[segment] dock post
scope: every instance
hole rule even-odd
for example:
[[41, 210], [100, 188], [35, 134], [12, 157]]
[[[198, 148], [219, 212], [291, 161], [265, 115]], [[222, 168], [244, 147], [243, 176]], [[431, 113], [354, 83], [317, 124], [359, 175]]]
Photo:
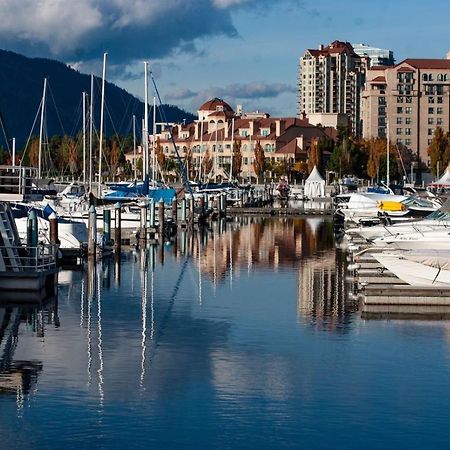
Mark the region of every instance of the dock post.
[[104, 244], [108, 245], [110, 243], [111, 239], [111, 210], [109, 209], [104, 209], [103, 212], [103, 228]]
[[51, 245], [55, 247], [59, 244], [58, 233], [58, 222], [56, 213], [52, 212], [49, 217], [49, 221], [50, 241]]
[[149, 204], [150, 212], [149, 224], [150, 228], [154, 229], [156, 222], [156, 204], [154, 200], [155, 199], [151, 199]]
[[186, 223], [186, 200], [184, 197], [181, 202], [181, 221], [184, 226]]
[[30, 256], [34, 258], [37, 257], [38, 233], [38, 222], [36, 213], [33, 208], [28, 214], [27, 227], [27, 246], [30, 250]]
[[177, 200], [175, 197], [172, 201], [172, 219], [175, 225], [176, 223], [177, 225], [178, 217], [178, 205]]
[[88, 255], [94, 257], [96, 256], [96, 249], [97, 227], [97, 215], [95, 207], [93, 205], [89, 208], [88, 225]]
[[194, 197], [191, 197], [189, 203], [189, 218], [191, 222], [194, 222], [195, 208], [195, 201]]
[[220, 218], [222, 214], [222, 194], [218, 194], [215, 199], [216, 203], [217, 213], [218, 217]]
[[146, 241], [147, 239], [147, 205], [145, 202], [141, 202], [140, 207], [140, 240], [142, 240]]
[[164, 201], [161, 199], [158, 204], [158, 221], [159, 235], [160, 239], [162, 238], [164, 229], [164, 228], [165, 206]]
[[115, 223], [114, 244], [116, 254], [121, 252], [121, 206], [119, 202], [118, 202], [114, 205], [115, 215]]

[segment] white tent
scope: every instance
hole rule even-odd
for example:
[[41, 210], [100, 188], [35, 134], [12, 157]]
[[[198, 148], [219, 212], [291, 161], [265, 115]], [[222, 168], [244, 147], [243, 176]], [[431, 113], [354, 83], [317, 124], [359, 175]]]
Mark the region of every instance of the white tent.
[[439, 187], [446, 188], [450, 187], [450, 166], [449, 166], [444, 173], [440, 179], [432, 183], [431, 186], [434, 187], [441, 188]]
[[323, 197], [325, 196], [325, 180], [321, 176], [319, 172], [315, 165], [305, 183], [304, 191], [304, 195], [308, 198]]

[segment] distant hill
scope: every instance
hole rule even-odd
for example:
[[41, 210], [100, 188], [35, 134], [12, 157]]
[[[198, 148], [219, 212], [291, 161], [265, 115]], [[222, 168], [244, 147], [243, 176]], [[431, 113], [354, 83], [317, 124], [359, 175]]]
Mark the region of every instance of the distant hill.
[[[83, 91], [90, 92], [90, 75], [82, 74], [62, 63], [54, 60], [38, 58], [30, 58], [8, 51], [0, 50], [0, 110], [8, 138], [16, 137], [17, 148], [22, 148], [30, 132], [41, 100], [44, 78], [50, 80], [47, 101], [47, 132], [49, 137], [55, 134], [67, 134], [74, 135], [80, 131], [82, 124], [82, 104], [81, 97]], [[124, 90], [111, 83], [106, 83], [106, 98], [105, 129], [108, 136], [114, 133], [129, 134], [132, 129], [132, 115], [136, 114], [137, 127], [140, 131], [143, 115], [144, 103]], [[192, 114], [172, 105], [164, 105], [164, 112], [169, 122], [181, 122], [185, 119], [187, 124], [195, 118]], [[100, 110], [101, 80], [97, 78], [95, 82], [94, 101], [95, 101], [94, 118], [97, 130], [99, 128]], [[0, 131], [0, 145], [6, 148], [4, 133]], [[39, 116], [33, 134], [39, 134]], [[161, 121], [158, 113], [156, 121]]]

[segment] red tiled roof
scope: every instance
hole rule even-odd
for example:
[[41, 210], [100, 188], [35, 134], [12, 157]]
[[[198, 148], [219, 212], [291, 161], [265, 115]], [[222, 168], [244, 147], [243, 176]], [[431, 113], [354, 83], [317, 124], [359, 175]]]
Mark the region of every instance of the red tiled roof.
[[388, 66], [374, 65], [376, 66], [371, 66], [369, 70], [385, 71], [386, 69], [387, 68], [392, 66]]
[[386, 78], [383, 76], [378, 76], [376, 77], [369, 82], [371, 83], [386, 83]]
[[294, 154], [301, 149], [297, 146], [297, 139], [295, 138], [282, 147], [278, 149], [277, 149], [275, 153], [288, 154]]
[[320, 49], [310, 49], [306, 50], [314, 57], [321, 56], [326, 56], [332, 54], [339, 54], [346, 53], [352, 55], [353, 57], [360, 58], [360, 56], [355, 53], [352, 45], [348, 42], [344, 42], [336, 40], [327, 46]]
[[418, 59], [408, 58], [403, 61], [396, 66], [397, 67], [403, 64], [407, 64], [415, 68], [420, 69], [450, 69], [450, 59]]
[[413, 69], [409, 67], [401, 67], [397, 69], [397, 72], [404, 73], [409, 73], [414, 72], [414, 69]]
[[205, 111], [215, 111], [217, 110], [217, 106], [222, 106], [224, 111], [234, 112], [230, 105], [223, 100], [218, 98], [214, 98], [204, 103], [199, 109], [200, 110]]

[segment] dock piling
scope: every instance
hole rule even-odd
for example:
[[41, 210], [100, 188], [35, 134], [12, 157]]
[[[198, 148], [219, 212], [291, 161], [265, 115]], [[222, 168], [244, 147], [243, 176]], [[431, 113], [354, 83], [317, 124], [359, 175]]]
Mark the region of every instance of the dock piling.
[[95, 207], [93, 205], [89, 208], [88, 225], [88, 255], [92, 257], [96, 257], [96, 249], [97, 227], [97, 215]]
[[114, 205], [115, 217], [115, 223], [114, 240], [114, 244], [116, 254], [121, 252], [121, 206], [119, 202], [118, 202]]
[[111, 210], [109, 209], [104, 209], [103, 212], [103, 230], [104, 242], [105, 244], [109, 244], [111, 240]]

